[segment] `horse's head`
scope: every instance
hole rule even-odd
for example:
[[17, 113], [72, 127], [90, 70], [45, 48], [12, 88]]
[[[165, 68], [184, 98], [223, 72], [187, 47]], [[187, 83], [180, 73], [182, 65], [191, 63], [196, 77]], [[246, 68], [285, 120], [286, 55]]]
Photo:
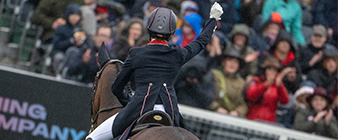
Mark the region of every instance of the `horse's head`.
[[105, 44], [104, 43], [103, 41], [102, 43], [99, 50], [98, 55], [98, 60], [100, 67], [101, 70], [105, 64], [110, 60], [110, 56], [107, 48]]
[[123, 107], [114, 94], [112, 94], [111, 87], [118, 73], [122, 68], [122, 66], [123, 62], [119, 60], [115, 59], [110, 59], [109, 55], [108, 50], [104, 43], [101, 44], [98, 54], [98, 62], [100, 65], [100, 69], [97, 73], [95, 79], [92, 90], [92, 99], [91, 103], [92, 111], [91, 109], [92, 129], [94, 129], [95, 128], [105, 120], [111, 116], [115, 114], [120, 111]]

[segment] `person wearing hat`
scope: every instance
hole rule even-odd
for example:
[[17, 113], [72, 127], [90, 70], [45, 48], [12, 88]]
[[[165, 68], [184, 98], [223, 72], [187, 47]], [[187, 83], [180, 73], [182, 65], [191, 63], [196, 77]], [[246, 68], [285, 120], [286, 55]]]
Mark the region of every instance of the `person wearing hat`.
[[210, 104], [214, 100], [215, 94], [214, 74], [212, 73], [212, 69], [214, 65], [215, 60], [221, 53], [221, 48], [222, 44], [217, 34], [216, 35], [216, 31], [210, 42], [207, 45], [204, 51], [203, 51], [185, 64], [181, 68], [176, 78], [175, 79], [174, 86], [178, 99], [178, 103], [199, 108], [205, 109], [209, 109]]
[[282, 65], [282, 69], [281, 74], [283, 78], [284, 76], [283, 82], [289, 92], [294, 93], [299, 87], [302, 81], [302, 76], [301, 69], [298, 63], [296, 50], [294, 46], [292, 38], [289, 33], [283, 30], [281, 30], [277, 37], [276, 41], [274, 43], [271, 47], [268, 54], [276, 58]]
[[285, 26], [285, 30], [291, 34], [293, 38], [297, 41], [297, 43], [301, 45], [305, 45], [305, 40], [301, 30], [302, 28], [302, 10], [299, 4], [296, 0], [266, 0], [263, 7], [262, 12], [262, 18], [261, 23], [265, 23], [269, 18], [272, 12], [276, 12], [280, 14], [283, 20], [283, 22]]
[[310, 71], [307, 77], [307, 80], [314, 82], [318, 86], [325, 88], [328, 92], [331, 92], [333, 89], [337, 80], [337, 76], [338, 60], [338, 51], [334, 50], [330, 50], [328, 49], [323, 52], [324, 54], [323, 63], [321, 67]]
[[321, 67], [323, 58], [323, 51], [329, 49], [337, 49], [333, 46], [325, 43], [327, 39], [327, 32], [326, 28], [322, 25], [314, 25], [313, 28], [313, 30], [311, 38], [311, 43], [306, 46], [308, 47], [301, 47], [298, 52], [299, 52], [299, 58], [298, 60], [303, 74], [307, 74], [313, 69]]
[[193, 1], [184, 1], [179, 5], [181, 6], [180, 9], [180, 15], [177, 22], [177, 28], [180, 28], [182, 26], [183, 22], [183, 18], [188, 15], [192, 13], [194, 13], [198, 14], [198, 9], [199, 11], [198, 5]]
[[280, 63], [276, 58], [272, 57], [267, 57], [262, 66], [265, 70], [265, 74], [257, 77], [254, 77], [246, 93], [246, 97], [248, 105], [248, 112], [246, 118], [250, 120], [260, 120], [270, 122], [276, 122], [276, 117], [277, 103], [286, 104], [289, 102], [289, 96], [287, 90], [284, 85], [282, 81], [283, 77], [279, 73], [282, 67]]
[[187, 45], [192, 41], [196, 39], [200, 33], [202, 29], [202, 19], [200, 15], [196, 13], [190, 13], [190, 14], [185, 16], [183, 20], [182, 24], [180, 28], [176, 30], [175, 34], [170, 42], [179, 44], [181, 47], [185, 47]]
[[247, 110], [247, 106], [242, 95], [242, 92], [244, 88], [245, 82], [243, 78], [239, 75], [239, 71], [245, 64], [245, 60], [241, 56], [238, 51], [232, 50], [221, 55], [220, 66], [222, 67], [219, 69], [213, 69], [214, 76], [215, 80], [215, 90], [216, 88], [215, 96], [215, 100], [210, 104], [210, 109], [219, 113], [233, 116], [238, 117], [245, 117]]
[[[118, 138], [123, 140], [127, 139], [131, 129], [130, 125], [134, 124], [137, 119], [147, 112], [153, 110], [160, 110], [166, 112], [170, 117], [175, 127], [184, 127], [183, 119], [179, 112], [176, 93], [173, 85], [175, 78], [178, 73], [181, 66], [191, 59], [203, 50], [211, 38], [217, 23], [223, 13], [222, 8], [216, 1], [210, 10], [210, 17], [198, 38], [182, 49], [178, 44], [172, 45], [167, 45], [170, 38], [174, 33], [176, 29], [176, 15], [169, 9], [160, 7], [156, 9], [151, 13], [146, 26], [148, 30], [150, 41], [147, 45], [140, 47], [134, 47], [129, 51], [129, 55], [125, 61], [111, 88], [112, 92], [124, 107], [120, 112], [109, 118], [94, 130], [86, 139], [94, 140], [101, 139], [109, 139]], [[129, 81], [133, 74], [135, 87], [135, 94], [131, 97], [127, 94], [123, 92], [125, 86]]]
[[67, 8], [65, 12], [64, 19], [66, 19], [66, 21], [65, 25], [60, 26], [55, 29], [52, 41], [53, 47], [50, 56], [52, 59], [52, 66], [54, 74], [58, 76], [66, 63], [68, 62], [68, 59], [76, 54], [82, 46], [87, 45], [88, 40], [85, 33], [82, 30], [80, 25], [82, 16], [82, 11], [81, 13], [80, 5], [72, 3], [67, 6]]
[[324, 88], [320, 87], [316, 87], [313, 94], [307, 97], [306, 100], [309, 105], [309, 108], [303, 109], [298, 111], [294, 122], [294, 129], [310, 133], [314, 133], [317, 135], [319, 135], [338, 139], [338, 126], [336, 121], [337, 121], [335, 117], [333, 117], [333, 112], [331, 108], [330, 108], [332, 101], [327, 95], [326, 91]]
[[258, 69], [258, 59], [259, 52], [255, 52], [254, 50], [249, 47], [249, 37], [250, 39], [249, 32], [249, 28], [247, 25], [243, 24], [235, 24], [230, 34], [230, 36], [231, 44], [225, 49], [226, 53], [236, 51], [238, 51], [240, 56], [243, 58], [246, 64], [243, 68], [239, 69], [239, 72], [242, 77], [247, 81], [251, 81], [252, 76], [256, 74]]
[[272, 45], [273, 45], [276, 40], [278, 35], [280, 32], [280, 30], [285, 30], [285, 27], [282, 18], [280, 14], [276, 12], [272, 12], [270, 17], [261, 27], [261, 31], [258, 36], [259, 36], [259, 41], [260, 41], [259, 45], [253, 45], [253, 49], [256, 50], [258, 50], [262, 52], [268, 51]]

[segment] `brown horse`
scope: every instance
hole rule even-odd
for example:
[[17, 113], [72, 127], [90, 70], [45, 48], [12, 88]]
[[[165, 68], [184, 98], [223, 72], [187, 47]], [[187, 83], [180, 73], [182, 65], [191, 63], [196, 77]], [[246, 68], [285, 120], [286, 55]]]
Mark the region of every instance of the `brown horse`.
[[[111, 87], [118, 73], [122, 68], [123, 61], [115, 60], [110, 60], [106, 46], [102, 45], [99, 51], [99, 61], [101, 68], [99, 72], [97, 73], [95, 81], [93, 87], [92, 98], [92, 102], [91, 119], [92, 123], [90, 132], [94, 130], [98, 126], [107, 119], [112, 116], [119, 112], [124, 107], [119, 101], [116, 96], [112, 95]], [[170, 126], [166, 126], [159, 124], [149, 125], [144, 129], [142, 129], [135, 134], [129, 139], [134, 140], [150, 140], [154, 139], [159, 140], [163, 139], [164, 140], [198, 140], [198, 138], [194, 135], [188, 131], [182, 128], [178, 127]], [[129, 85], [125, 86], [125, 90], [131, 94], [131, 89]]]

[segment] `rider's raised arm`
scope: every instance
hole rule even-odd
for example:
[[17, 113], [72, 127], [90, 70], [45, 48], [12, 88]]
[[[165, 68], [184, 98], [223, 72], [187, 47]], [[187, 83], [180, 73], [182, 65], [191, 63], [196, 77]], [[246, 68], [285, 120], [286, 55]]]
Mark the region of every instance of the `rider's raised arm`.
[[193, 41], [182, 49], [182, 56], [184, 63], [188, 61], [196, 55], [203, 49], [205, 48], [211, 38], [214, 31], [216, 29], [217, 21], [221, 19], [220, 17], [223, 13], [222, 7], [221, 7], [216, 1], [212, 7], [211, 6], [210, 13], [210, 19], [208, 19], [204, 28], [201, 33], [197, 38], [197, 39]]

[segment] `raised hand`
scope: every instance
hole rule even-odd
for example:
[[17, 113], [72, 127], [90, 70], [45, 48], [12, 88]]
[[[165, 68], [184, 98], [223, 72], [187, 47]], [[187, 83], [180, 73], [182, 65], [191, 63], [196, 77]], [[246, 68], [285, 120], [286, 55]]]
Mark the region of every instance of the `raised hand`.
[[219, 20], [222, 18], [220, 18], [223, 13], [222, 7], [218, 4], [220, 3], [215, 2], [212, 6], [210, 10], [210, 18], [216, 18], [214, 19]]

